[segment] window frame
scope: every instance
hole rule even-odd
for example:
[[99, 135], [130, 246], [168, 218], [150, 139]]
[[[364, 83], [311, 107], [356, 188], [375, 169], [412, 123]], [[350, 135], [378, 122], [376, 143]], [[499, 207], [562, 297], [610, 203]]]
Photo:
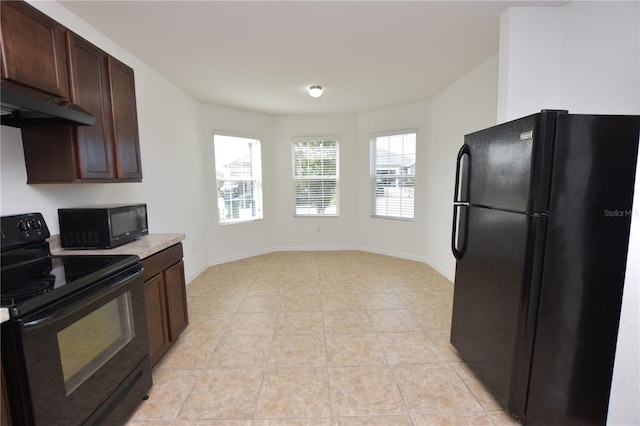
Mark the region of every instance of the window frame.
[[[230, 225], [255, 221], [264, 219], [264, 203], [262, 183], [262, 142], [260, 138], [254, 135], [244, 135], [227, 132], [219, 132], [215, 131], [213, 135], [213, 143], [216, 197], [216, 201], [218, 213], [218, 224], [223, 225]], [[229, 176], [225, 178], [218, 169], [218, 156], [216, 150], [216, 137], [243, 140], [250, 144], [257, 144], [257, 154], [251, 151], [255, 149], [250, 146], [248, 148], [252, 157], [258, 157], [256, 162], [256, 158], [252, 158], [250, 163], [251, 173], [249, 176], [243, 175], [234, 176], [229, 171]], [[242, 186], [241, 194], [246, 194], [247, 188], [251, 188], [251, 196], [250, 200], [253, 211], [251, 217], [240, 217], [240, 204], [248, 202], [245, 195], [242, 200], [238, 199], [238, 217], [222, 218], [222, 210], [220, 204], [220, 200], [224, 201], [225, 212], [227, 205], [227, 200], [233, 217], [234, 205], [233, 207], [234, 199], [233, 191], [229, 191], [229, 200], [224, 199], [221, 189], [227, 184], [224, 182], [240, 182], [235, 186]], [[225, 165], [226, 167], [236, 161], [241, 161], [244, 157], [239, 158]], [[240, 163], [240, 174], [243, 170], [243, 166]], [[246, 203], [243, 208], [246, 210]]]
[[[303, 137], [293, 137], [291, 143], [292, 178], [293, 194], [293, 215], [295, 218], [322, 217], [340, 217], [340, 175], [339, 171], [340, 167], [340, 138], [336, 136], [305, 136]], [[301, 142], [314, 142], [312, 141], [323, 142], [330, 142], [335, 143], [335, 174], [331, 175], [310, 175], [306, 177], [297, 175], [296, 164], [297, 166], [296, 145]], [[298, 210], [298, 190], [297, 192], [298, 182], [302, 180], [310, 181], [315, 180], [335, 180], [335, 186], [330, 200], [335, 199], [335, 213], [318, 213], [316, 205], [316, 213], [300, 213]], [[311, 211], [311, 204], [309, 204], [308, 210]], [[333, 204], [328, 204], [326, 208]]]
[[[406, 221], [415, 221], [415, 205], [416, 193], [415, 189], [418, 145], [418, 133], [416, 129], [404, 129], [394, 131], [375, 133], [370, 136], [370, 218]], [[390, 173], [392, 171], [391, 163], [386, 164], [386, 167], [380, 169], [378, 159], [378, 140], [381, 138], [388, 138], [401, 136], [404, 137], [407, 135], [414, 135], [414, 148], [413, 153], [404, 154], [404, 146], [401, 155], [400, 169], [404, 169], [404, 157], [407, 155], [413, 155], [413, 163], [409, 165], [408, 169], [414, 169], [409, 173]], [[403, 209], [402, 196], [398, 198], [400, 207], [397, 215], [389, 214], [389, 208], [386, 209], [386, 214], [381, 214], [378, 210], [377, 200], [379, 199], [379, 182], [383, 180], [388, 183], [383, 187], [391, 187], [394, 185], [388, 185], [392, 180], [396, 182], [395, 188], [399, 179], [412, 181], [413, 191], [411, 217], [402, 215]], [[393, 198], [385, 196], [387, 203]], [[378, 169], [387, 173], [377, 173]], [[394, 176], [392, 179], [388, 176]], [[406, 186], [403, 183], [402, 188]], [[407, 142], [402, 141], [403, 144]]]

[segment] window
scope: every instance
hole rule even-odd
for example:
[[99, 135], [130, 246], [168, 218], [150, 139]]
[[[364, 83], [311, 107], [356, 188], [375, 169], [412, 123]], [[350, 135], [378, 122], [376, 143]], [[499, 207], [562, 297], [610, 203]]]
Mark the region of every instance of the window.
[[339, 210], [338, 141], [334, 138], [301, 138], [294, 140], [292, 147], [293, 173], [295, 189], [295, 216], [338, 216]]
[[214, 146], [219, 223], [233, 223], [261, 219], [263, 215], [261, 158], [260, 140], [215, 134], [214, 139]]
[[377, 135], [371, 138], [371, 157], [372, 217], [402, 219], [414, 219], [415, 176], [416, 156], [416, 132], [411, 132]]

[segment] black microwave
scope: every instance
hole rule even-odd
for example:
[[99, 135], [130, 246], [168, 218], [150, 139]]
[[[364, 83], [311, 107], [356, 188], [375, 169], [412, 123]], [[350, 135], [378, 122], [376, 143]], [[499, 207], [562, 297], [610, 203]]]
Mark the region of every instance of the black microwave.
[[100, 249], [113, 248], [129, 242], [148, 234], [147, 211], [146, 204], [134, 204], [130, 205], [107, 205], [58, 209], [61, 246], [65, 248]]

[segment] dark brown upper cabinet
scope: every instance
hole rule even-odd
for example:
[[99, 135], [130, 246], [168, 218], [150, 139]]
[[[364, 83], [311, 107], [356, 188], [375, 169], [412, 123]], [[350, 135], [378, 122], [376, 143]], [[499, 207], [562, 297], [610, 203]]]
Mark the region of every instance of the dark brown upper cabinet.
[[100, 182], [141, 182], [142, 176], [137, 121], [134, 74], [132, 69], [74, 33], [69, 32], [67, 42], [70, 64], [71, 100], [96, 117], [96, 124], [91, 126], [31, 128], [22, 128], [22, 134], [27, 173], [29, 183]]
[[69, 94], [68, 67], [67, 51], [65, 43], [67, 29], [23, 1], [0, 1], [2, 70], [2, 79], [12, 81], [47, 93], [63, 99], [68, 99]]
[[80, 126], [74, 129], [70, 129], [70, 139], [75, 139], [75, 144], [77, 148], [78, 178], [83, 179], [112, 179], [116, 177], [114, 165], [114, 150], [112, 144], [108, 142], [113, 140], [113, 134], [110, 95], [107, 84], [109, 72], [107, 61], [103, 52], [83, 39], [74, 35], [70, 35], [69, 50], [72, 65], [71, 73], [72, 100], [84, 108], [97, 118], [94, 126]]
[[116, 156], [116, 174], [118, 179], [141, 180], [142, 175], [139, 146], [134, 78], [133, 69], [111, 57], [107, 57], [109, 67], [110, 91], [112, 106], [114, 140]]

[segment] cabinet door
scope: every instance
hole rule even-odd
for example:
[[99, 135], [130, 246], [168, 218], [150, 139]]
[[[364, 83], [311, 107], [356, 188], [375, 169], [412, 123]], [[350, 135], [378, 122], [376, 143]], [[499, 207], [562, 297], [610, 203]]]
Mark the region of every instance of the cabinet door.
[[71, 97], [73, 102], [84, 108], [96, 117], [96, 122], [94, 126], [79, 126], [74, 129], [77, 139], [78, 170], [80, 179], [115, 179], [114, 164], [114, 148], [111, 123], [111, 112], [109, 94], [107, 87], [108, 79], [107, 59], [105, 54], [99, 49], [73, 33], [70, 37], [71, 75]]
[[149, 340], [149, 352], [152, 364], [155, 364], [170, 346], [169, 334], [167, 325], [164, 283], [162, 274], [158, 274], [145, 282], [145, 297], [147, 313]]
[[66, 45], [65, 45], [66, 29], [37, 10], [23, 2], [2, 1], [0, 15], [1, 20], [2, 48], [2, 78], [9, 80], [43, 91], [61, 98], [68, 99], [69, 90]]
[[133, 69], [109, 56], [108, 60], [113, 121], [113, 130], [115, 145], [116, 175], [118, 179], [138, 181], [142, 179], [142, 174], [140, 156], [136, 106], [134, 76]]
[[165, 270], [165, 284], [167, 299], [167, 308], [169, 324], [169, 333], [171, 341], [176, 340], [181, 332], [185, 329], [188, 324], [188, 317], [184, 271], [184, 263], [181, 261]]
[[59, 126], [50, 128], [40, 127], [22, 128], [22, 137], [27, 177], [27, 184], [72, 182], [76, 181], [77, 175], [75, 137], [74, 130], [70, 127]]

